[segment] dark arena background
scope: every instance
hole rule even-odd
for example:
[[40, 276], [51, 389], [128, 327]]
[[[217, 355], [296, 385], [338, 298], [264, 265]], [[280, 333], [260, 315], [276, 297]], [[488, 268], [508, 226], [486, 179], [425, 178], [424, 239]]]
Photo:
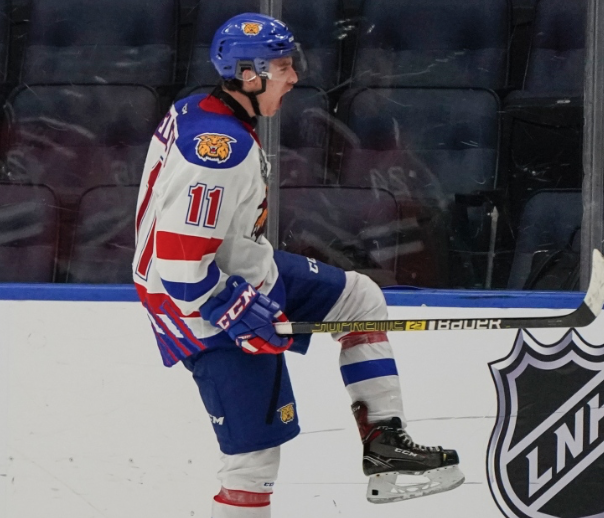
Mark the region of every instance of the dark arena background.
[[[137, 199], [149, 141], [171, 105], [193, 93], [209, 93], [220, 81], [208, 55], [213, 34], [224, 21], [240, 12], [264, 12], [285, 21], [302, 46], [309, 71], [285, 97], [278, 116], [260, 119], [258, 132], [271, 164], [264, 229], [274, 247], [369, 275], [384, 291], [392, 319], [407, 321], [492, 319], [560, 315], [579, 307], [588, 285], [593, 249], [602, 249], [604, 223], [604, 4], [595, 0], [0, 0], [0, 435], [0, 517], [123, 518], [208, 517], [210, 500], [220, 486], [214, 474], [220, 467], [213, 430], [188, 373], [181, 365], [165, 370], [134, 288], [132, 273]], [[456, 491], [384, 506], [367, 503], [358, 436], [338, 371], [338, 347], [327, 334], [313, 336], [308, 357], [287, 354], [303, 434], [284, 446], [281, 471], [273, 499], [273, 517], [370, 517], [593, 518], [604, 515], [601, 501], [589, 499], [604, 487], [603, 316], [580, 329], [467, 329], [389, 334], [398, 364], [410, 429], [420, 443], [451, 445], [458, 450], [466, 480]]]

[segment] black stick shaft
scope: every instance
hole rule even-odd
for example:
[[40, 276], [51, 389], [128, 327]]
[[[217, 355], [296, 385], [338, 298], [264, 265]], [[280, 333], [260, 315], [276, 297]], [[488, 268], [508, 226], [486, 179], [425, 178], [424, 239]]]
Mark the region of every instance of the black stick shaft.
[[469, 330], [516, 329], [537, 328], [574, 328], [586, 326], [593, 322], [601, 311], [604, 303], [604, 258], [598, 250], [594, 249], [590, 285], [583, 301], [579, 307], [570, 313], [557, 316], [531, 317], [522, 318], [448, 319], [388, 320], [361, 321], [313, 322], [292, 322], [276, 323], [275, 327], [278, 334], [284, 335], [299, 334], [367, 332], [404, 331], [436, 331]]
[[582, 304], [579, 309], [569, 315], [562, 315], [558, 317], [530, 317], [526, 318], [444, 319], [410, 320], [356, 321], [322, 322], [291, 322], [291, 328], [292, 334], [332, 333], [361, 332], [414, 331], [488, 330], [502, 329], [569, 327], [581, 327], [589, 325], [596, 317], [587, 306]]

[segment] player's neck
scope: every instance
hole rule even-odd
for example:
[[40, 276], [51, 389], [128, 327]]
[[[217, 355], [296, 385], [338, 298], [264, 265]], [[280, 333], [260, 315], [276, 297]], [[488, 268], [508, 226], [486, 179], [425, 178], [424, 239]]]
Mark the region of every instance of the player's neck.
[[255, 118], [256, 116], [251, 102], [248, 96], [238, 91], [234, 91], [228, 90], [223, 87], [222, 90], [227, 94], [237, 101], [245, 111], [246, 111], [250, 118]]

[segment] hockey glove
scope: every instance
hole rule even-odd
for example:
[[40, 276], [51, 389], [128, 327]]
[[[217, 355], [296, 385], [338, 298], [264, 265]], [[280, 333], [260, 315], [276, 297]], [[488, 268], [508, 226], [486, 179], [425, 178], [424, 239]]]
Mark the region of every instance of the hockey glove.
[[286, 322], [287, 319], [276, 302], [259, 293], [240, 276], [232, 276], [227, 279], [226, 288], [216, 296], [209, 299], [200, 309], [202, 317], [223, 330], [246, 352], [253, 354], [259, 354], [263, 353], [278, 354], [283, 352], [291, 346], [293, 339], [277, 335], [272, 322]]

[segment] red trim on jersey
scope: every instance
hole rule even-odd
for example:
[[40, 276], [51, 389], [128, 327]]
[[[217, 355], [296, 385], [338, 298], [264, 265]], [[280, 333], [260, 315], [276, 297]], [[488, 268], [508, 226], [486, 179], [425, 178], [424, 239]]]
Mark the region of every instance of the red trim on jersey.
[[136, 232], [138, 233], [140, 226], [141, 221], [147, 209], [152, 193], [153, 188], [163, 164], [161, 160], [156, 163], [156, 164], [150, 173], [149, 178], [147, 185], [147, 189], [145, 195], [138, 212], [136, 220]]
[[[225, 115], [234, 116], [233, 111], [219, 99], [211, 95], [210, 95], [199, 102], [198, 106], [205, 111]], [[239, 121], [251, 135], [258, 145], [260, 147], [262, 147], [260, 140], [253, 127], [249, 124], [243, 121]]]
[[[152, 328], [157, 340], [161, 343], [163, 347], [163, 351], [167, 353], [172, 361], [172, 365], [178, 363], [179, 359], [172, 351], [160, 333], [156, 330], [154, 326], [152, 324]], [[162, 352], [161, 350], [160, 353]]]
[[343, 350], [359, 345], [377, 343], [384, 342], [388, 342], [388, 338], [386, 332], [352, 332], [339, 339]]
[[221, 489], [220, 493], [214, 497], [214, 500], [220, 503], [234, 506], [245, 507], [264, 507], [270, 505], [270, 497], [271, 493], [258, 493], [239, 490], [233, 490], [222, 488]]
[[178, 307], [167, 294], [161, 293], [148, 293], [145, 287], [138, 283], [134, 283], [138, 295], [142, 302], [146, 302], [150, 311], [156, 314], [166, 314], [164, 310], [160, 307], [167, 301], [174, 314], [180, 318], [189, 317], [195, 317], [200, 318], [201, 316], [199, 311], [195, 311], [187, 315], [183, 314]]
[[215, 253], [223, 240], [215, 238], [207, 238], [187, 235], [163, 231], [156, 231], [156, 254], [158, 259], [171, 260], [200, 261], [205, 255]]
[[149, 268], [153, 257], [154, 247], [154, 237], [156, 221], [154, 219], [146, 242], [140, 257], [138, 265], [136, 270], [138, 275], [145, 279], [146, 279], [149, 272]]
[[221, 101], [212, 95], [209, 95], [200, 101], [198, 106], [205, 111], [225, 115], [229, 115], [233, 116], [233, 111]]
[[184, 323], [180, 318], [179, 312], [174, 304], [165, 304], [163, 307], [167, 315], [171, 317], [173, 322], [178, 328], [185, 338], [186, 338], [200, 349], [202, 350], [206, 348], [206, 347], [198, 338], [194, 336], [192, 332]]
[[192, 351], [187, 348], [180, 340], [168, 327], [166, 323], [158, 316], [155, 320], [156, 324], [161, 328], [164, 333], [175, 345], [186, 357], [192, 354]]
[[251, 135], [261, 149], [262, 145], [260, 141], [259, 137], [256, 133], [254, 128], [249, 124], [243, 121], [241, 121], [242, 124]]

